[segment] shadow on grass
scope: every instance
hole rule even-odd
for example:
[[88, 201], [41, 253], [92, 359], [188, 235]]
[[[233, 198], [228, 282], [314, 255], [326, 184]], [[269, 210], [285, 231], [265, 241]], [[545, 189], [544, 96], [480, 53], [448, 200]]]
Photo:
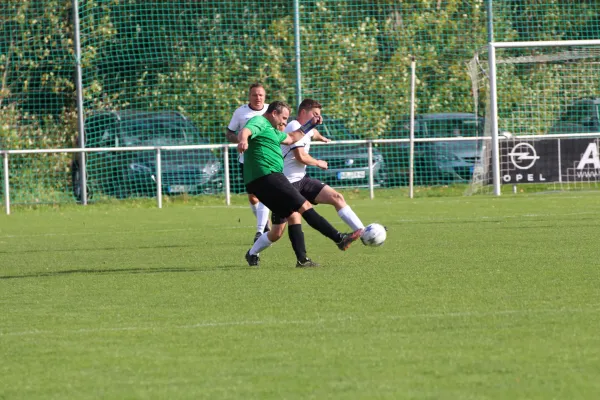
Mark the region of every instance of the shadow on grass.
[[257, 268], [240, 265], [227, 265], [222, 266], [199, 268], [135, 268], [113, 269], [80, 269], [59, 271], [47, 272], [38, 272], [29, 274], [0, 276], [0, 280], [31, 278], [56, 277], [79, 274], [104, 275], [115, 274], [149, 274], [170, 273], [193, 272], [229, 271], [234, 270], [252, 270]]

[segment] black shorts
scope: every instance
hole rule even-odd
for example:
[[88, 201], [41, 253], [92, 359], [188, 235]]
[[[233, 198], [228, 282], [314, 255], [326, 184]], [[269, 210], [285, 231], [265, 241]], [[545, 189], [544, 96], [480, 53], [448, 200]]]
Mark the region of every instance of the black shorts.
[[294, 212], [299, 210], [306, 200], [300, 193], [288, 180], [282, 173], [272, 173], [251, 181], [246, 186], [247, 192], [255, 195], [266, 207], [270, 209], [273, 215], [277, 215], [285, 219]]
[[306, 174], [301, 180], [293, 183], [292, 184], [301, 194], [306, 199], [313, 204], [317, 204], [316, 199], [318, 195], [326, 185], [326, 184], [319, 180], [311, 177]]
[[[302, 196], [311, 203], [317, 205], [316, 198], [318, 195], [326, 185], [326, 184], [317, 179], [311, 177], [306, 174], [301, 180], [293, 183], [292, 182], [292, 186], [299, 191]], [[287, 217], [283, 217], [275, 212], [272, 212], [271, 219], [272, 224], [276, 225], [285, 223]]]

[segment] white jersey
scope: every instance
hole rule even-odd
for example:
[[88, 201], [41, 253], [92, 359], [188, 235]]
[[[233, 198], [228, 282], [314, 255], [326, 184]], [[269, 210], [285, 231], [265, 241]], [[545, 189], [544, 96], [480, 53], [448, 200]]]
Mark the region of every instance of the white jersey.
[[[293, 150], [297, 148], [303, 147], [305, 152], [308, 153], [310, 148], [311, 140], [314, 134], [314, 130], [307, 132], [302, 139], [290, 145], [281, 145], [282, 154], [284, 158], [284, 168], [283, 173], [288, 179], [290, 183], [293, 183], [301, 180], [306, 174], [306, 165], [296, 160]], [[299, 129], [301, 125], [298, 121], [294, 120], [287, 125], [284, 132], [289, 133]]]
[[[269, 104], [264, 104], [262, 110], [255, 110], [250, 107], [248, 103], [236, 109], [227, 128], [231, 131], [238, 133], [246, 124], [248, 120], [255, 116], [264, 114], [268, 108]], [[244, 162], [243, 153], [239, 154], [239, 162], [242, 163]]]

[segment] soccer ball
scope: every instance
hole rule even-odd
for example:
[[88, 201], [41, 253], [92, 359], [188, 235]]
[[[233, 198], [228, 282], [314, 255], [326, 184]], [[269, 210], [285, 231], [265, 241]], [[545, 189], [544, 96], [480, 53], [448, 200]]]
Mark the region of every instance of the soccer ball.
[[362, 243], [368, 246], [379, 246], [383, 245], [386, 239], [387, 234], [386, 229], [383, 225], [377, 223], [373, 223], [366, 226], [361, 236]]

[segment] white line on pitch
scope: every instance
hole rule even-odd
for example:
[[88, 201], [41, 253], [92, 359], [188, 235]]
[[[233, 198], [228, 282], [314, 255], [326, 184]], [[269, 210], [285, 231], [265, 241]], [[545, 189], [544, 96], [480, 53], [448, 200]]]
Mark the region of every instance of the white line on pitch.
[[53, 330], [34, 330], [14, 332], [0, 332], [0, 336], [27, 336], [31, 335], [70, 334], [79, 334], [109, 332], [130, 331], [155, 331], [178, 330], [243, 326], [272, 325], [317, 325], [327, 323], [333, 323], [347, 321], [370, 321], [374, 320], [425, 319], [460, 318], [519, 315], [534, 314], [591, 313], [599, 313], [600, 309], [577, 309], [563, 308], [561, 309], [545, 309], [501, 310], [486, 312], [458, 312], [393, 315], [381, 317], [366, 317], [344, 316], [337, 318], [328, 319], [322, 318], [311, 320], [255, 320], [214, 322], [203, 322], [195, 324], [175, 326], [154, 326], [142, 327], [142, 326], [102, 328], [88, 328], [52, 331]]

